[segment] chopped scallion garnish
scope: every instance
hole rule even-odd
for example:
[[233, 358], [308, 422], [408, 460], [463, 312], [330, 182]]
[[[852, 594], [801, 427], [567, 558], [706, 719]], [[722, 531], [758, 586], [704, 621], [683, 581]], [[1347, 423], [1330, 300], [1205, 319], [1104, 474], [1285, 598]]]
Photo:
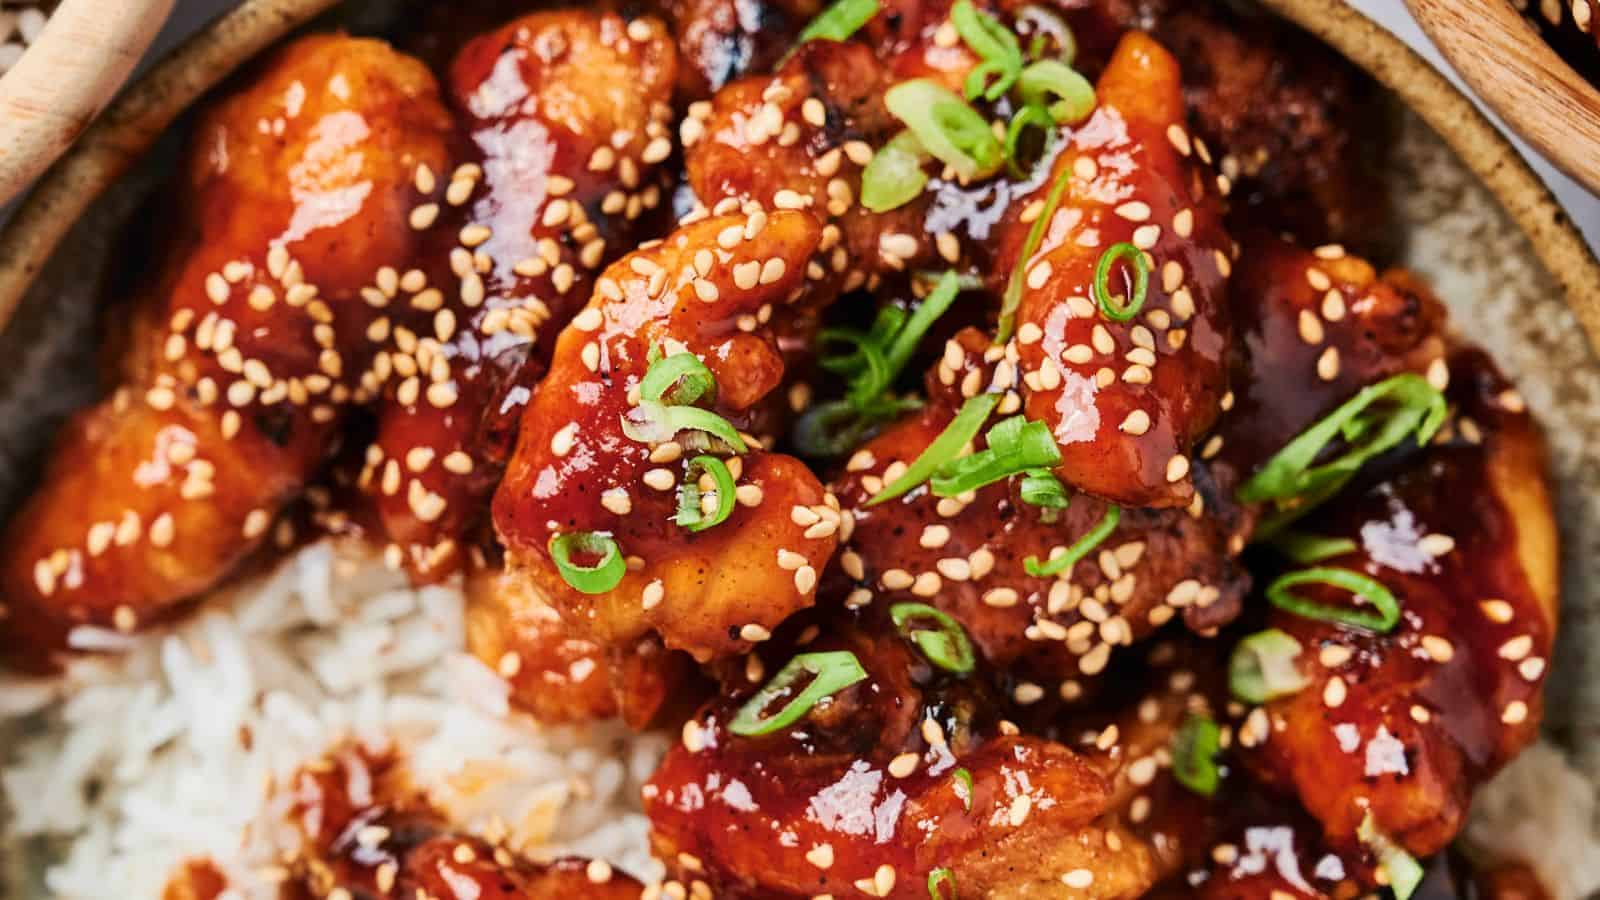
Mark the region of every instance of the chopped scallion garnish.
[[[719, 458], [708, 455], [700, 455], [690, 460], [678, 492], [678, 512], [675, 520], [678, 525], [692, 532], [700, 532], [719, 525], [729, 518], [736, 504], [734, 479], [728, 466]], [[715, 510], [707, 515], [702, 508], [703, 493], [696, 472], [705, 472], [714, 481]]]
[[879, 0], [838, 0], [810, 22], [797, 38], [797, 44], [819, 39], [841, 42], [846, 40], [873, 18], [879, 11]]
[[[958, 900], [958, 895], [954, 873], [949, 868], [941, 867], [930, 872], [927, 883], [930, 900]], [[948, 885], [948, 894], [943, 888]]]
[[1209, 716], [1191, 712], [1183, 721], [1173, 738], [1172, 753], [1172, 769], [1174, 777], [1189, 790], [1204, 796], [1212, 796], [1220, 784], [1220, 772], [1215, 758], [1220, 751], [1220, 728]]
[[1048, 153], [1050, 143], [1056, 131], [1056, 122], [1044, 107], [1036, 105], [1023, 105], [1013, 115], [1008, 125], [1005, 147], [1005, 151], [1008, 167], [1013, 177], [1022, 179], [1026, 177], [1023, 155], [1031, 150], [1031, 144], [1025, 144], [1030, 130], [1037, 129], [1041, 134], [1038, 157], [1041, 158]]
[[1046, 509], [1066, 509], [1069, 505], [1070, 499], [1064, 485], [1050, 470], [1042, 468], [1036, 468], [1025, 471], [1019, 486], [1019, 495], [1023, 502]]
[[1015, 34], [995, 17], [978, 9], [968, 0], [958, 0], [951, 9], [951, 20], [962, 39], [983, 61], [970, 72], [964, 84], [964, 92], [968, 100], [985, 99], [993, 102], [1004, 96], [1017, 81], [1022, 71], [1023, 58], [1019, 42]]
[[[548, 545], [548, 551], [561, 576], [571, 587], [585, 594], [598, 594], [607, 592], [620, 583], [626, 572], [626, 563], [616, 541], [610, 535], [597, 532], [574, 532], [552, 536]], [[599, 556], [599, 560], [590, 566], [578, 565], [571, 560], [574, 552]]]
[[1044, 58], [1047, 53], [1053, 51], [1056, 58], [1066, 65], [1072, 65], [1076, 58], [1077, 44], [1074, 33], [1063, 17], [1055, 11], [1038, 4], [1032, 4], [1022, 8], [1015, 17], [1018, 34], [1029, 38], [1029, 58], [1035, 60]]
[[935, 81], [924, 78], [898, 83], [885, 92], [884, 100], [889, 112], [906, 124], [927, 153], [950, 167], [961, 180], [970, 181], [994, 175], [1004, 163], [1004, 149], [985, 119], [963, 99]]
[[1016, 313], [1020, 307], [1027, 270], [1060, 203], [1062, 197], [1074, 174], [1069, 165], [1059, 175], [1048, 192], [1041, 214], [1032, 224], [1011, 273], [1003, 297], [997, 324], [995, 343], [1001, 346], [1008, 341], [1015, 326]]
[[[1146, 300], [1149, 282], [1150, 266], [1142, 250], [1129, 242], [1119, 242], [1108, 248], [1101, 256], [1097, 264], [1092, 285], [1092, 293], [1102, 313], [1108, 318], [1118, 322], [1128, 322], [1139, 313]], [[1110, 288], [1110, 280], [1113, 267], [1120, 260], [1133, 269], [1134, 275], [1131, 298], [1125, 299], [1121, 294], [1113, 295]]]
[[[1401, 610], [1396, 596], [1380, 582], [1348, 569], [1318, 567], [1299, 570], [1280, 576], [1266, 588], [1267, 601], [1284, 611], [1309, 619], [1361, 628], [1380, 633], [1390, 632], [1399, 621]], [[1292, 593], [1290, 589], [1303, 584], [1324, 584], [1345, 590], [1370, 604], [1376, 611], [1344, 606], [1330, 606], [1307, 600]]]
[[1424, 880], [1425, 870], [1415, 858], [1377, 828], [1373, 813], [1369, 810], [1358, 827], [1357, 836], [1372, 852], [1378, 859], [1379, 867], [1384, 873], [1396, 900], [1408, 900]]
[[1279, 629], [1267, 629], [1247, 636], [1235, 648], [1229, 661], [1229, 684], [1232, 695], [1243, 702], [1257, 704], [1297, 693], [1310, 682], [1296, 667], [1295, 662], [1302, 652], [1301, 643]]
[[956, 496], [1030, 470], [1057, 465], [1061, 459], [1060, 450], [1048, 426], [1041, 422], [1028, 420], [1022, 416], [1014, 416], [996, 424], [986, 435], [988, 445], [985, 450], [951, 460], [939, 467], [931, 481], [931, 488], [938, 497]]
[[[848, 651], [830, 651], [797, 655], [740, 708], [728, 727], [733, 734], [747, 737], [768, 735], [792, 725], [824, 699], [867, 678], [867, 674], [854, 654]], [[766, 709], [778, 700], [789, 695], [798, 682], [809, 675], [812, 680], [773, 716], [765, 716]]]
[[869, 211], [881, 213], [895, 209], [908, 203], [920, 194], [929, 180], [922, 167], [929, 156], [914, 133], [907, 130], [899, 133], [876, 152], [862, 172], [860, 202]]
[[1025, 105], [1045, 107], [1056, 123], [1073, 124], [1083, 121], [1093, 112], [1097, 101], [1094, 89], [1088, 80], [1062, 61], [1046, 59], [1035, 62], [1023, 69], [1017, 81], [1018, 90]]
[[1271, 545], [1298, 564], [1309, 565], [1356, 551], [1360, 548], [1353, 539], [1342, 537], [1330, 537], [1302, 532], [1282, 531], [1271, 539]]
[[1121, 517], [1121, 507], [1109, 504], [1100, 522], [1086, 534], [1059, 555], [1052, 555], [1048, 561], [1041, 564], [1037, 557], [1029, 556], [1024, 561], [1024, 569], [1030, 575], [1037, 577], [1054, 577], [1069, 572], [1076, 563], [1092, 552], [1116, 529]]
[[715, 379], [711, 372], [697, 356], [686, 351], [663, 357], [657, 348], [651, 347], [651, 364], [640, 384], [640, 393], [644, 400], [661, 402], [666, 405], [690, 405], [715, 391]]
[[628, 438], [642, 443], [659, 444], [673, 439], [681, 432], [699, 432], [721, 440], [739, 454], [749, 451], [747, 445], [730, 422], [712, 411], [690, 406], [668, 406], [656, 401], [642, 400], [639, 404], [621, 417], [622, 430]]
[[986, 393], [977, 395], [966, 401], [947, 427], [910, 465], [902, 475], [866, 502], [865, 506], [873, 506], [903, 495], [929, 479], [942, 465], [955, 458], [977, 434], [1000, 400], [1000, 394]]
[[[939, 609], [924, 603], [906, 602], [890, 606], [891, 620], [902, 635], [909, 638], [934, 665], [946, 671], [963, 675], [970, 673], [976, 664], [973, 648], [964, 629], [957, 621]], [[916, 627], [921, 620], [931, 620], [934, 629]]]
[[966, 768], [957, 768], [951, 773], [957, 784], [956, 791], [958, 798], [962, 800], [965, 810], [970, 812], [973, 804], [973, 779], [971, 773]]
[[[1420, 445], [1427, 445], [1444, 421], [1447, 411], [1445, 397], [1418, 374], [1404, 373], [1369, 386], [1289, 442], [1238, 489], [1236, 496], [1243, 502], [1275, 501], [1279, 513], [1265, 521], [1257, 533], [1266, 539], [1288, 523], [1337, 493], [1367, 461], [1397, 446], [1410, 436]], [[1350, 445], [1340, 456], [1319, 465], [1314, 463], [1334, 439], [1341, 437]], [[1371, 413], [1367, 412], [1380, 401], [1388, 401], [1394, 405]]]

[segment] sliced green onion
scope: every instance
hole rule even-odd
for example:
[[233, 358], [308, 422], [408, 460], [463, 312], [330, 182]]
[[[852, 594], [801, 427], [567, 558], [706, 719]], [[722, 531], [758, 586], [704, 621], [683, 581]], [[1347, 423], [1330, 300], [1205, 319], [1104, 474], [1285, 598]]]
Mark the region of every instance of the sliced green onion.
[[639, 387], [642, 399], [661, 402], [667, 405], [691, 405], [714, 391], [716, 386], [714, 376], [698, 357], [686, 351], [661, 358], [656, 348], [651, 347], [652, 361]]
[[801, 44], [817, 39], [844, 42], [874, 17], [879, 11], [879, 0], [838, 0], [811, 21], [798, 37], [797, 43]]
[[1298, 564], [1309, 565], [1349, 553], [1357, 551], [1359, 546], [1354, 540], [1342, 537], [1330, 537], [1301, 532], [1282, 531], [1272, 538], [1271, 545]]
[[984, 61], [970, 72], [965, 82], [964, 89], [967, 99], [974, 100], [981, 96], [988, 101], [994, 101], [1005, 95], [1017, 81], [1022, 71], [1023, 58], [1017, 36], [996, 18], [978, 9], [968, 0], [958, 0], [951, 9], [951, 20], [962, 40]]
[[946, 272], [934, 289], [909, 316], [900, 307], [888, 306], [881, 309], [870, 331], [864, 334], [858, 330], [839, 328], [823, 330], [818, 340], [850, 343], [854, 348], [851, 353], [822, 356], [820, 364], [831, 371], [853, 376], [846, 398], [857, 410], [865, 411], [882, 405], [883, 396], [908, 363], [927, 331], [950, 308], [960, 291], [960, 278], [953, 272]]
[[[747, 737], [768, 735], [792, 725], [824, 699], [867, 678], [867, 674], [854, 654], [848, 651], [831, 651], [797, 655], [740, 708], [728, 727], [733, 734]], [[790, 694], [793, 687], [807, 675], [813, 676], [811, 681], [773, 716], [765, 717], [764, 712], [772, 703]]]
[[1028, 420], [1022, 416], [1015, 416], [1002, 421], [989, 430], [987, 437], [988, 447], [983, 451], [951, 460], [939, 467], [931, 481], [931, 488], [936, 496], [951, 497], [980, 488], [1028, 470], [1057, 465], [1061, 459], [1060, 450], [1048, 426], [1041, 422]]
[[1373, 814], [1369, 809], [1357, 830], [1357, 836], [1375, 855], [1397, 900], [1408, 900], [1424, 880], [1425, 870], [1416, 859], [1386, 835], [1378, 831]]
[[1243, 638], [1231, 654], [1229, 665], [1229, 684], [1232, 695], [1243, 702], [1257, 704], [1297, 693], [1310, 682], [1294, 665], [1302, 650], [1301, 643], [1279, 629], [1266, 629]]
[[1086, 78], [1063, 62], [1048, 59], [1035, 62], [1022, 71], [1017, 81], [1019, 93], [1025, 104], [1046, 107], [1056, 123], [1075, 124], [1084, 120], [1092, 113], [1096, 105], [1095, 89]]
[[[1356, 395], [1289, 442], [1235, 492], [1241, 502], [1277, 501], [1280, 514], [1261, 525], [1260, 537], [1269, 537], [1284, 525], [1337, 493], [1366, 462], [1413, 436], [1419, 446], [1428, 444], [1448, 414], [1444, 396], [1421, 376], [1405, 372], [1360, 390]], [[1350, 434], [1350, 446], [1336, 458], [1320, 465], [1312, 465], [1336, 436]], [[1387, 411], [1367, 415], [1366, 411], [1382, 399], [1397, 404]]]
[[[934, 607], [923, 603], [908, 602], [895, 604], [890, 607], [891, 620], [900, 633], [914, 642], [931, 663], [946, 671], [964, 675], [970, 673], [976, 664], [973, 648], [964, 629], [955, 619]], [[930, 629], [915, 628], [917, 621], [930, 619], [937, 627]]]
[[[626, 563], [616, 541], [608, 534], [596, 532], [573, 532], [551, 536], [547, 549], [562, 578], [573, 588], [585, 594], [600, 594], [609, 591], [620, 583], [626, 572]], [[599, 556], [599, 560], [592, 566], [577, 565], [571, 560], [574, 551]]]
[[977, 434], [1000, 400], [1000, 394], [986, 393], [977, 395], [966, 401], [947, 427], [910, 465], [900, 477], [866, 502], [865, 506], [873, 506], [903, 495], [926, 481], [943, 465], [954, 458]]
[[1050, 222], [1053, 218], [1067, 187], [1074, 176], [1072, 169], [1069, 165], [1060, 174], [1051, 187], [1040, 215], [1031, 226], [1007, 284], [997, 324], [995, 343], [1001, 346], [1008, 341], [1015, 325], [1016, 312], [1020, 307], [1027, 269], [1042, 240]]
[[[727, 465], [719, 458], [708, 455], [699, 455], [689, 462], [678, 492], [678, 512], [675, 520], [678, 525], [692, 532], [701, 532], [725, 522], [730, 516], [736, 504], [734, 479]], [[696, 474], [697, 469], [710, 475], [714, 482], [717, 506], [714, 512], [706, 516], [701, 506], [702, 495]]]
[[1069, 506], [1070, 498], [1063, 484], [1050, 470], [1042, 468], [1026, 470], [1019, 486], [1019, 493], [1022, 501], [1031, 505], [1048, 509], [1064, 509]]
[[[1134, 318], [1142, 308], [1147, 297], [1150, 268], [1143, 251], [1131, 243], [1119, 242], [1108, 248], [1101, 256], [1097, 264], [1092, 285], [1092, 293], [1102, 312], [1106, 317], [1118, 322], [1127, 322]], [[1110, 279], [1112, 268], [1120, 258], [1135, 270], [1132, 298], [1124, 304], [1121, 294], [1113, 297], [1110, 290]]]
[[1042, 565], [1035, 556], [1028, 556], [1024, 561], [1025, 572], [1036, 577], [1054, 577], [1070, 571], [1075, 564], [1092, 552], [1113, 532], [1120, 521], [1122, 507], [1109, 504], [1100, 522], [1059, 556], [1053, 556]]
[[1056, 132], [1056, 123], [1044, 106], [1024, 105], [1012, 117], [1008, 125], [1004, 149], [1008, 167], [1014, 178], [1023, 179], [1027, 175], [1022, 158], [1025, 148], [1023, 143], [1030, 129], [1038, 129], [1043, 133], [1040, 157], [1047, 153], [1052, 139]]
[[936, 286], [919, 304], [902, 327], [897, 330], [885, 351], [891, 380], [897, 377], [908, 363], [928, 331], [952, 305], [962, 289], [962, 279], [953, 271], [946, 271]]
[[1072, 65], [1076, 58], [1077, 46], [1075, 36], [1067, 22], [1056, 12], [1040, 5], [1034, 4], [1022, 8], [1015, 16], [1018, 34], [1029, 37], [1029, 54], [1031, 59], [1043, 58], [1051, 41], [1055, 43], [1055, 57], [1067, 65]]
[[[958, 900], [958, 894], [954, 873], [948, 868], [941, 867], [930, 872], [927, 883], [930, 900]], [[942, 885], [948, 885], [949, 889], [948, 896], [942, 890]]]
[[1172, 748], [1172, 769], [1174, 777], [1192, 792], [1205, 796], [1213, 796], [1220, 782], [1220, 773], [1216, 760], [1220, 747], [1220, 728], [1210, 717], [1192, 712], [1185, 719], [1174, 736]]
[[692, 406], [667, 406], [657, 401], [644, 400], [621, 417], [622, 430], [628, 438], [642, 443], [659, 444], [673, 439], [680, 432], [688, 431], [705, 433], [721, 440], [739, 453], [747, 453], [748, 447], [730, 422], [713, 412]]
[[958, 798], [962, 800], [966, 811], [971, 812], [973, 801], [973, 779], [970, 772], [964, 768], [957, 768], [951, 773], [957, 784], [956, 791]]
[[820, 458], [836, 457], [857, 449], [864, 438], [876, 425], [922, 407], [921, 401], [913, 398], [891, 398], [868, 410], [859, 410], [846, 399], [812, 405], [797, 420], [791, 436], [798, 450], [805, 456]]
[[862, 172], [860, 203], [870, 211], [880, 213], [895, 209], [915, 199], [923, 190], [929, 179], [922, 167], [929, 156], [914, 133], [907, 130], [899, 133], [876, 152]]
[[894, 116], [904, 122], [929, 154], [951, 167], [962, 181], [970, 181], [994, 175], [1004, 163], [1004, 150], [985, 119], [964, 100], [933, 80], [924, 78], [897, 83], [884, 94], [885, 105]]
[[[1347, 569], [1318, 567], [1294, 571], [1278, 577], [1266, 589], [1267, 600], [1280, 609], [1308, 619], [1357, 627], [1380, 633], [1390, 632], [1399, 621], [1401, 610], [1395, 595], [1378, 581]], [[1371, 604], [1377, 612], [1352, 607], [1330, 606], [1307, 600], [1292, 593], [1290, 588], [1307, 583], [1330, 585], [1347, 591]]]

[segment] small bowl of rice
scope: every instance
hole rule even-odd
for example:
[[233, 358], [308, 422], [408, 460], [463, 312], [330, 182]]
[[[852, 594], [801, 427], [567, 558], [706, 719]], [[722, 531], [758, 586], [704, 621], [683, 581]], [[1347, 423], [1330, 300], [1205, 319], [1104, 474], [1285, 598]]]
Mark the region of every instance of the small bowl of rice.
[[0, 0], [0, 204], [19, 194], [68, 147], [119, 90], [171, 11], [173, 0]]

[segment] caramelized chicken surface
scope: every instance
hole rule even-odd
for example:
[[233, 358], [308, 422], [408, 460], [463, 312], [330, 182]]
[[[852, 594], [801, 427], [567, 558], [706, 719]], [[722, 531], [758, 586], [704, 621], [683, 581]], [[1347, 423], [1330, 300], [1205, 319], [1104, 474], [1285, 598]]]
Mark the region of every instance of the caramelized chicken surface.
[[[1019, 479], [1009, 479], [984, 486], [971, 496], [938, 497], [926, 487], [880, 505], [871, 504], [894, 474], [919, 456], [949, 424], [969, 387], [994, 384], [996, 364], [983, 362], [990, 342], [969, 330], [950, 342], [937, 369], [928, 378], [929, 404], [867, 443], [852, 456], [832, 489], [854, 523], [839, 559], [850, 605], [912, 601], [931, 603], [960, 622], [989, 663], [1059, 680], [1052, 690], [1076, 691], [1078, 678], [1099, 675], [1115, 649], [1135, 642], [1180, 614], [1196, 629], [1213, 629], [1236, 616], [1248, 581], [1227, 556], [1217, 520], [1184, 510], [1132, 508], [1115, 513], [1104, 500], [1074, 496], [1064, 510], [1037, 506], [1023, 500]], [[1054, 576], [1029, 574], [1026, 560], [1045, 563], [1084, 539], [1111, 515], [1119, 516], [1113, 528], [1074, 564]], [[1017, 688], [1025, 694], [1040, 686], [1026, 681]]]
[[[818, 578], [837, 544], [834, 530], [813, 527], [840, 518], [815, 476], [796, 459], [762, 450], [752, 437], [743, 441], [751, 450], [731, 456], [727, 464], [737, 486], [729, 518], [716, 528], [692, 533], [675, 523], [678, 485], [690, 470], [703, 432], [677, 434], [672, 426], [638, 441], [624, 430], [624, 419], [638, 416], [640, 384], [654, 351], [666, 356], [690, 353], [707, 368], [716, 385], [710, 398], [716, 411], [737, 420], [780, 384], [784, 363], [765, 324], [783, 311], [803, 281], [805, 265], [821, 235], [815, 219], [800, 211], [756, 212], [698, 220], [617, 262], [600, 278], [594, 298], [559, 338], [550, 370], [524, 412], [517, 450], [493, 503], [496, 527], [507, 548], [509, 565], [588, 635], [606, 645], [625, 645], [652, 633], [701, 660], [747, 651], [796, 611], [812, 605]], [[570, 584], [552, 557], [552, 543], [562, 535], [604, 534], [631, 563], [618, 584], [591, 594]]]
[[[1194, 496], [1189, 455], [1192, 444], [1215, 420], [1223, 391], [1229, 319], [1223, 291], [1232, 266], [1231, 247], [1220, 223], [1220, 201], [1213, 181], [1196, 158], [1193, 142], [1185, 128], [1179, 61], [1150, 38], [1135, 31], [1122, 40], [1099, 82], [1096, 109], [1057, 157], [1049, 181], [1024, 206], [1030, 210], [1067, 178], [1058, 209], [1042, 228], [1038, 253], [1026, 253], [1037, 224], [1024, 212], [1003, 232], [997, 273], [1007, 273], [1020, 261], [1024, 272], [1015, 336], [1007, 360], [1025, 388], [1026, 414], [1049, 425], [1063, 453], [1058, 473], [1070, 486], [1123, 505], [1161, 507], [1185, 506]], [[1131, 259], [1109, 270], [1106, 285], [1117, 298], [1098, 298], [1093, 287], [1107, 249], [1125, 243]], [[1149, 285], [1138, 310], [1134, 261], [1142, 254]]]
[[450, 121], [433, 78], [422, 66], [376, 41], [328, 36], [300, 40], [269, 58], [239, 90], [210, 108], [197, 124], [182, 192], [185, 217], [170, 255], [135, 302], [118, 383], [104, 402], [77, 415], [62, 432], [38, 488], [8, 527], [0, 578], [7, 655], [14, 664], [45, 668], [77, 624], [132, 630], [168, 615], [176, 604], [218, 583], [262, 542], [282, 505], [296, 496], [339, 439], [343, 414], [367, 393], [362, 381], [377, 349], [368, 332], [380, 315], [361, 295], [381, 267], [405, 267], [420, 240], [407, 222], [418, 196], [412, 179], [419, 166], [443, 170], [449, 157]]
[[939, 670], [883, 623], [871, 620], [798, 646], [795, 652], [853, 654], [864, 678], [823, 700], [794, 722], [754, 737], [739, 733], [743, 704], [754, 702], [763, 718], [776, 715], [795, 689], [754, 701], [743, 690], [714, 702], [688, 725], [644, 793], [657, 855], [674, 865], [680, 886], [704, 882], [721, 898], [811, 898], [819, 895], [924, 898], [936, 887], [948, 895], [995, 897], [1126, 898], [1138, 897], [1156, 878], [1151, 852], [1115, 821], [1101, 819], [1109, 800], [1109, 781], [1090, 759], [1052, 741], [1021, 735], [1001, 720], [979, 677], [961, 678]]
[[413, 213], [413, 225], [428, 229], [429, 245], [419, 268], [379, 273], [373, 299], [388, 313], [376, 327], [393, 342], [374, 373], [382, 394], [376, 438], [368, 449], [359, 481], [371, 494], [389, 551], [422, 578], [437, 578], [460, 566], [467, 547], [487, 525], [487, 499], [498, 484], [528, 392], [550, 356], [556, 336], [587, 299], [602, 267], [637, 243], [643, 219], [662, 198], [660, 165], [672, 151], [667, 128], [676, 62], [671, 36], [658, 20], [579, 10], [561, 10], [527, 15], [465, 45], [451, 70], [450, 93], [470, 145], [454, 168], [417, 172], [427, 196]]
[[289, 816], [306, 840], [305, 849], [292, 863], [286, 898], [327, 897], [341, 888], [347, 896], [410, 900], [423, 897], [458, 900], [566, 900], [579, 896], [601, 900], [637, 900], [643, 885], [602, 862], [565, 858], [538, 865], [489, 840], [456, 833], [406, 782], [404, 770], [393, 760], [348, 747], [308, 766], [296, 775], [289, 790], [294, 804]]

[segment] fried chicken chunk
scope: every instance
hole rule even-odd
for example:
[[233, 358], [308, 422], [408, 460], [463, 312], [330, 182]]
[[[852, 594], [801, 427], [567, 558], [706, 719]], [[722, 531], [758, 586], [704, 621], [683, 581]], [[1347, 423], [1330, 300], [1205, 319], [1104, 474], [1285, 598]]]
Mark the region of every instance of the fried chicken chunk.
[[[806, 643], [795, 660], [826, 658], [829, 666], [858, 664], [861, 679], [821, 700], [788, 724], [776, 719], [804, 682], [716, 701], [691, 722], [644, 792], [656, 854], [675, 865], [680, 885], [704, 880], [720, 898], [810, 898], [820, 895], [925, 898], [932, 886], [950, 895], [1007, 898], [1135, 898], [1156, 878], [1152, 852], [1115, 821], [1103, 819], [1110, 788], [1100, 766], [1060, 744], [1002, 728], [979, 673], [963, 679], [938, 670], [884, 623], [866, 623]], [[750, 716], [762, 733], [750, 733]]]
[[[516, 453], [494, 500], [494, 520], [512, 567], [569, 620], [601, 644], [621, 647], [655, 631], [669, 648], [685, 650], [701, 660], [747, 651], [792, 613], [812, 604], [818, 579], [834, 549], [839, 515], [814, 475], [798, 460], [753, 446], [723, 462], [736, 485], [735, 497], [722, 496], [700, 456], [738, 447], [699, 428], [714, 412], [737, 422], [781, 382], [784, 364], [766, 323], [785, 315], [821, 234], [815, 219], [800, 211], [754, 212], [698, 220], [620, 260], [599, 279], [593, 301], [559, 337], [550, 373], [539, 385], [523, 416]], [[699, 407], [663, 405], [688, 387], [676, 384], [659, 398], [642, 397], [642, 382], [655, 359], [693, 358], [710, 373]], [[696, 531], [678, 524], [680, 483], [688, 478], [728, 516], [722, 523]], [[570, 583], [574, 566], [597, 566], [617, 552], [630, 561], [615, 585]], [[561, 560], [561, 546], [577, 539], [590, 549]]]
[[[1250, 762], [1268, 778], [1292, 788], [1335, 844], [1354, 844], [1363, 820], [1419, 858], [1443, 849], [1463, 825], [1472, 791], [1536, 737], [1544, 678], [1557, 622], [1557, 543], [1541, 438], [1517, 393], [1478, 350], [1457, 350], [1447, 360], [1453, 416], [1436, 442], [1296, 523], [1307, 532], [1347, 542], [1316, 562], [1320, 570], [1355, 574], [1382, 586], [1400, 608], [1391, 631], [1335, 623], [1277, 607], [1267, 622], [1296, 639], [1303, 650], [1296, 662], [1307, 688], [1266, 705], [1274, 727]], [[1291, 588], [1297, 602], [1349, 611], [1355, 593], [1363, 610], [1380, 608], [1375, 586], [1341, 590], [1323, 576]]]
[[[1096, 87], [1098, 106], [1089, 120], [1071, 132], [1048, 180], [1021, 209], [1048, 206], [1046, 195], [1060, 190], [1060, 205], [1044, 226], [1022, 214], [1004, 227], [996, 277], [1005, 278], [1020, 260], [1025, 269], [1007, 368], [1022, 384], [1028, 418], [1048, 423], [1064, 456], [1056, 472], [1071, 486], [1118, 504], [1167, 508], [1188, 505], [1194, 494], [1190, 458], [1191, 445], [1215, 421], [1223, 392], [1230, 325], [1224, 290], [1232, 265], [1232, 248], [1220, 225], [1221, 209], [1213, 178], [1205, 173], [1185, 124], [1178, 60], [1149, 37], [1135, 31], [1123, 39]], [[1108, 296], [1098, 296], [1095, 284], [1103, 277]]]
[[322, 35], [295, 42], [270, 58], [240, 90], [206, 110], [197, 127], [183, 193], [188, 214], [172, 254], [136, 305], [119, 384], [107, 400], [67, 423], [39, 487], [8, 528], [0, 574], [0, 600], [9, 614], [0, 627], [15, 662], [46, 667], [72, 627], [87, 624], [130, 630], [159, 618], [179, 602], [213, 586], [262, 541], [281, 506], [297, 494], [337, 441], [343, 412], [366, 393], [360, 383], [376, 349], [367, 331], [380, 314], [360, 296], [381, 267], [407, 267], [419, 240], [407, 221], [419, 197], [412, 183], [418, 168], [445, 168], [451, 122], [428, 70], [377, 41]]
[[[969, 329], [950, 341], [940, 365], [928, 378], [929, 403], [860, 448], [831, 487], [853, 524], [840, 557], [839, 574], [856, 589], [849, 603], [927, 602], [960, 621], [986, 660], [998, 667], [1018, 666], [1032, 674], [1068, 680], [1101, 673], [1114, 649], [1136, 642], [1180, 613], [1196, 629], [1213, 629], [1236, 616], [1247, 580], [1226, 555], [1223, 529], [1214, 520], [1182, 510], [1117, 509], [1096, 498], [1072, 496], [1066, 509], [1034, 505], [1022, 499], [1022, 479], [1008, 478], [958, 496], [939, 497], [927, 486], [877, 506], [872, 499], [946, 429], [967, 392], [994, 386], [996, 365], [984, 362], [989, 340]], [[1030, 575], [1025, 560], [1045, 565], [1083, 540], [1093, 544], [1057, 574]], [[1010, 392], [999, 408], [1016, 410], [1017, 396]], [[1088, 536], [1108, 520], [1113, 526], [1097, 539]]]
[[642, 217], [659, 204], [662, 191], [659, 165], [670, 154], [669, 107], [676, 65], [671, 36], [658, 20], [573, 9], [526, 15], [466, 45], [452, 66], [450, 91], [472, 145], [456, 168], [419, 175], [433, 201], [419, 209], [419, 224], [431, 222], [428, 257], [417, 270], [383, 273], [377, 285], [389, 316], [382, 323], [392, 342], [377, 372], [382, 392], [376, 437], [368, 450], [360, 480], [372, 496], [384, 535], [404, 563], [421, 578], [438, 578], [460, 564], [464, 544], [487, 520], [487, 500], [498, 482], [528, 387], [542, 371], [561, 329], [587, 300], [600, 269], [638, 241]]

